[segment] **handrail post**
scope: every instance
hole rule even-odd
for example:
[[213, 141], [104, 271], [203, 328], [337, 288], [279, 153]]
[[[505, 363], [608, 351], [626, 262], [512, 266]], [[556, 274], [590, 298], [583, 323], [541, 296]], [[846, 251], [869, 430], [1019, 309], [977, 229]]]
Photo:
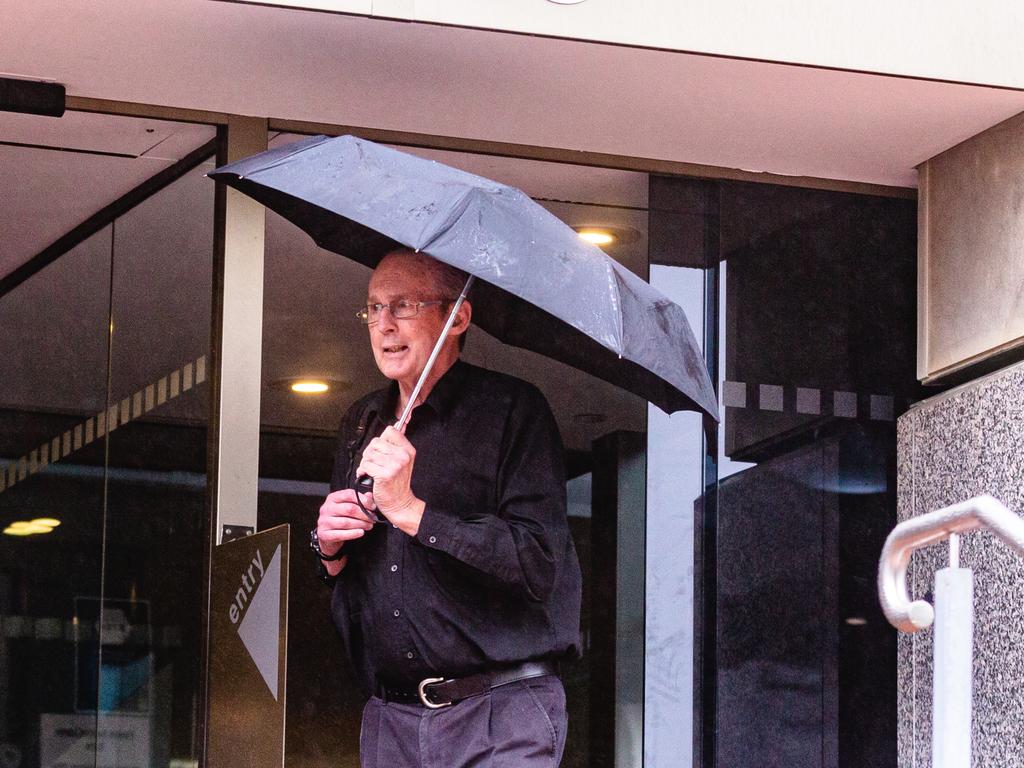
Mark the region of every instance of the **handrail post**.
[[[973, 571], [959, 567], [961, 534], [980, 529], [989, 529], [1019, 555], [1024, 557], [1024, 521], [992, 496], [982, 495], [967, 501], [906, 520], [895, 527], [886, 540], [880, 559], [878, 577], [879, 598], [886, 618], [899, 630], [910, 634], [935, 624], [933, 677], [932, 768], [971, 768], [973, 649]], [[949, 544], [950, 566], [935, 572], [935, 607], [922, 600], [912, 601], [907, 590], [906, 572], [913, 551], [947, 540]]]
[[932, 733], [932, 768], [971, 768], [973, 648], [973, 575], [971, 569], [950, 566], [935, 573], [935, 610]]

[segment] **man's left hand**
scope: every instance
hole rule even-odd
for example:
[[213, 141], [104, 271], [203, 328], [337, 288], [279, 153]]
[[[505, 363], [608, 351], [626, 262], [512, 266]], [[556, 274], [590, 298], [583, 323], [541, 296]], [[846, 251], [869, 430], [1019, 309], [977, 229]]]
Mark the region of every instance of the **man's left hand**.
[[368, 475], [374, 479], [373, 499], [378, 510], [395, 526], [411, 536], [416, 536], [426, 503], [416, 498], [411, 489], [411, 480], [416, 454], [414, 446], [394, 426], [388, 426], [382, 434], [370, 442], [363, 453], [362, 460], [357, 470], [357, 476]]

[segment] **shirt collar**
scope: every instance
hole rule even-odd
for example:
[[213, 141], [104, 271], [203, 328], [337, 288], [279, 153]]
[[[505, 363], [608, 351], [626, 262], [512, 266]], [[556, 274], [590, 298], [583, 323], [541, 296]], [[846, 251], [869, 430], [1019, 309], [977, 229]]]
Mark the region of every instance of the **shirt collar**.
[[458, 358], [436, 383], [424, 403], [438, 414], [442, 416], [449, 412], [458, 400], [470, 368], [468, 364]]
[[[458, 358], [453, 365], [439, 379], [423, 404], [429, 407], [440, 416], [446, 414], [457, 401], [471, 366]], [[395, 414], [399, 396], [399, 390], [397, 381], [391, 381], [388, 386], [379, 391], [367, 410], [370, 421], [376, 415], [386, 424], [393, 424], [397, 417]]]

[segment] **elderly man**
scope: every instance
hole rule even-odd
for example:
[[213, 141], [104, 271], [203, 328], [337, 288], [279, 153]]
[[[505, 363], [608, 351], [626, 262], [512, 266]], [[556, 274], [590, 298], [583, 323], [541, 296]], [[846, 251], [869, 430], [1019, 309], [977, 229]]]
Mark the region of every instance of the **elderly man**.
[[[331, 491], [322, 506], [312, 540], [328, 579], [334, 579], [333, 618], [370, 699], [364, 709], [360, 745], [362, 768], [556, 766], [561, 759], [567, 727], [564, 692], [554, 667], [558, 659], [579, 654], [580, 571], [566, 521], [564, 459], [557, 426], [543, 395], [533, 386], [514, 378], [477, 368], [458, 359], [473, 307], [463, 302], [403, 432], [392, 426], [408, 401], [466, 276], [424, 255], [404, 250], [388, 254], [373, 273], [361, 319], [367, 324], [375, 362], [392, 385], [358, 401], [342, 419]], [[387, 521], [374, 525], [361, 508], [352, 486], [363, 473], [374, 478], [373, 493], [363, 500]]]

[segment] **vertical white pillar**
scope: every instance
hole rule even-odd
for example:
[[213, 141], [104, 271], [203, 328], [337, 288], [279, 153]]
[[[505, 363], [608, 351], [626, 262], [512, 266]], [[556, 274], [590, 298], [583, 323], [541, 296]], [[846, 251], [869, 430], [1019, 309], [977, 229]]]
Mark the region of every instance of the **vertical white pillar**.
[[935, 593], [932, 746], [932, 768], [971, 768], [971, 732], [973, 657], [973, 573], [971, 569], [952, 567], [936, 571]]
[[[224, 526], [256, 528], [258, 477], [262, 337], [265, 210], [261, 204], [233, 189], [227, 188], [224, 206], [223, 258], [221, 269], [220, 353], [218, 357], [217, 448], [214, 500], [216, 515], [215, 541], [220, 544]], [[267, 149], [267, 123], [265, 119], [240, 117], [230, 119], [227, 129], [227, 161], [231, 162]]]

